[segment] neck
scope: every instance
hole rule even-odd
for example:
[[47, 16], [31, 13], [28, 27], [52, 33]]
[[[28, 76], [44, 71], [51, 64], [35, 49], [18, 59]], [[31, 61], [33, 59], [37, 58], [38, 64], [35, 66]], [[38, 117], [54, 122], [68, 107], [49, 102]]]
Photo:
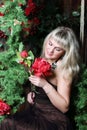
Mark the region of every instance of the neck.
[[49, 62], [51, 64], [57, 61], [53, 60], [46, 59], [48, 63]]

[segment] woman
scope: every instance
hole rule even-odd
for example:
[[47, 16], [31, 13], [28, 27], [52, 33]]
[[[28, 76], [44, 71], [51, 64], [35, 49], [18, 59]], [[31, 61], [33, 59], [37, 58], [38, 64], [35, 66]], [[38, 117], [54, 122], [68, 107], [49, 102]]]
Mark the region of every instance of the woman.
[[41, 57], [47, 59], [45, 60], [51, 64], [53, 68], [52, 72], [54, 74], [46, 78], [33, 75], [29, 76], [29, 81], [36, 87], [37, 93], [31, 92], [28, 93], [27, 100], [29, 104], [29, 106], [26, 110], [19, 113], [19, 112], [3, 121], [0, 126], [0, 130], [72, 130], [72, 128], [69, 120], [66, 115], [66, 113], [69, 109], [71, 91], [71, 87], [74, 79], [77, 75], [79, 71], [79, 45], [77, 41], [76, 37], [74, 33], [70, 28], [66, 27], [59, 27], [55, 29], [50, 33], [49, 33], [44, 41]]

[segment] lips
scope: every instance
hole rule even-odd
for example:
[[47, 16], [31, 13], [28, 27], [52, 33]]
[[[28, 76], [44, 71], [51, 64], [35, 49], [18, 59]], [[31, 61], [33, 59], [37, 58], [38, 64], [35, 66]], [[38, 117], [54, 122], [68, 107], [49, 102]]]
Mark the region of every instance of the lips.
[[51, 53], [49, 49], [46, 49], [45, 52], [45, 57], [47, 58], [51, 58], [53, 55], [52, 51]]

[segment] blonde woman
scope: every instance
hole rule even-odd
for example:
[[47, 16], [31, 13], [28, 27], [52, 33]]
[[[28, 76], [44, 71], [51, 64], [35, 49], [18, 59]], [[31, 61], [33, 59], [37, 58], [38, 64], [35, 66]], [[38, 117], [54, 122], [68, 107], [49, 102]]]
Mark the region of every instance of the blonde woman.
[[0, 130], [9, 130], [15, 128], [15, 130], [64, 130], [72, 130], [72, 127], [70, 122], [66, 115], [66, 113], [69, 109], [71, 92], [71, 89], [74, 78], [76, 77], [79, 71], [79, 45], [73, 30], [67, 27], [58, 27], [48, 34], [44, 41], [43, 48], [41, 56], [42, 58], [46, 58], [44, 59], [51, 64], [52, 68], [53, 75], [50, 76], [45, 78], [32, 75], [29, 77], [29, 81], [36, 87], [37, 91], [37, 93], [35, 93], [29, 92], [27, 96], [27, 100], [30, 105], [28, 109], [19, 113], [14, 115], [15, 116], [10, 117], [1, 123]]

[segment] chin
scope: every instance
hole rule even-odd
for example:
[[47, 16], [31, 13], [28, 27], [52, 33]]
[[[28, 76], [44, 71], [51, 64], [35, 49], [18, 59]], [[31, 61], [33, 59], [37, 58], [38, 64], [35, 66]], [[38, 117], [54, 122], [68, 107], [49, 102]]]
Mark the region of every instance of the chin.
[[45, 56], [46, 59], [51, 59], [51, 57], [49, 56]]

